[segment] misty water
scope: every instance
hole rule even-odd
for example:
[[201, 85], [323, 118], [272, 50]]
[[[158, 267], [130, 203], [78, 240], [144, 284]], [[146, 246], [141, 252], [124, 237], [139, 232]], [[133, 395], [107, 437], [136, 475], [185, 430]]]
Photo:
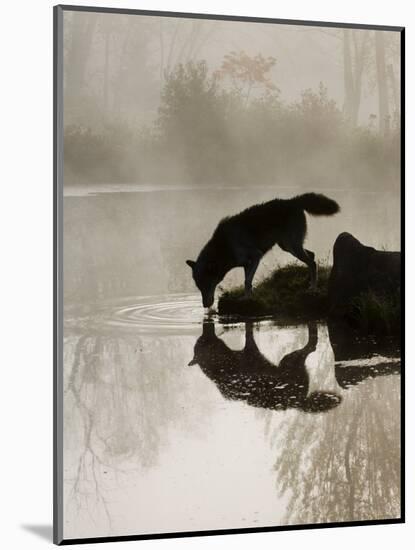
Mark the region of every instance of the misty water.
[[[64, 293], [65, 315], [64, 348], [64, 538], [223, 529], [395, 518], [400, 516], [400, 349], [387, 342], [360, 342], [322, 322], [283, 327], [273, 318], [249, 322], [205, 314], [185, 259], [194, 259], [220, 219], [256, 202], [300, 193], [301, 189], [279, 187], [249, 188], [159, 188], [127, 185], [66, 187], [64, 202]], [[331, 262], [331, 250], [337, 234], [348, 230], [365, 244], [389, 250], [400, 250], [400, 203], [397, 193], [363, 192], [331, 189], [318, 189], [339, 202], [342, 212], [331, 218], [308, 218], [307, 248], [315, 252], [319, 261]], [[277, 266], [295, 260], [277, 248], [264, 258], [253, 284]], [[242, 270], [235, 270], [226, 276], [222, 289], [242, 283]]]

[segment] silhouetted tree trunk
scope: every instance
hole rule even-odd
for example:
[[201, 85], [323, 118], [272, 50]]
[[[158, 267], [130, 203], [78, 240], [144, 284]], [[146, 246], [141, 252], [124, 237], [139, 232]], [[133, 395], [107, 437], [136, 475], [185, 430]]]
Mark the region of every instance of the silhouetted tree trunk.
[[207, 27], [204, 21], [193, 21], [190, 28], [190, 32], [186, 33], [187, 25], [183, 25], [179, 20], [176, 25], [172, 36], [165, 32], [161, 23], [159, 30], [160, 52], [160, 78], [162, 82], [170, 75], [175, 66], [181, 63], [185, 64], [196, 59], [201, 49], [211, 37], [215, 31], [216, 27], [211, 21]]
[[108, 116], [109, 96], [109, 63], [110, 41], [110, 30], [108, 26], [104, 26], [104, 64], [103, 87], [103, 111], [104, 117], [106, 120]]
[[364, 32], [360, 42], [356, 33], [346, 28], [343, 32], [343, 60], [345, 97], [344, 104], [344, 111], [346, 116], [354, 127], [358, 122], [361, 98], [362, 86], [362, 80], [364, 64], [366, 58], [368, 39], [368, 31]]
[[389, 133], [390, 125], [389, 112], [388, 97], [387, 82], [385, 58], [385, 49], [384, 36], [382, 31], [375, 31], [376, 59], [378, 94], [379, 122], [379, 130], [383, 135], [387, 135]]
[[91, 47], [92, 38], [97, 21], [97, 17], [90, 15], [87, 18], [83, 12], [74, 12], [71, 27], [71, 38], [65, 65], [66, 69], [66, 82], [67, 84], [66, 93], [71, 102], [75, 102], [81, 97], [84, 88], [86, 69]]
[[393, 68], [392, 64], [389, 64], [387, 68], [387, 72], [392, 92], [394, 104], [394, 108], [395, 112], [398, 112], [399, 108], [399, 101], [397, 88], [396, 79]]
[[103, 57], [102, 76], [102, 110], [104, 123], [111, 119], [113, 115], [112, 108], [112, 102], [115, 90], [120, 83], [114, 80], [115, 74], [115, 67], [112, 61], [120, 48], [117, 48], [117, 43], [113, 40], [114, 34], [120, 31], [120, 29], [114, 21], [105, 14], [102, 14], [100, 21], [100, 26], [103, 44], [103, 48], [102, 53]]
[[344, 100], [344, 109], [346, 116], [350, 117], [352, 109], [352, 104], [354, 93], [353, 77], [351, 56], [350, 39], [350, 31], [345, 29], [343, 32], [343, 58], [344, 80], [345, 99]]
[[172, 61], [178, 34], [179, 29], [181, 22], [179, 19], [176, 24], [175, 30], [170, 44], [165, 72], [166, 70], [168, 75], [170, 73]]
[[164, 43], [163, 28], [162, 24], [163, 22], [163, 18], [160, 18], [159, 27], [159, 31], [160, 51], [160, 81], [163, 82], [164, 68]]
[[[118, 84], [125, 81], [125, 75], [127, 71], [126, 66], [128, 62], [127, 54], [133, 29], [135, 18], [128, 18], [127, 28], [123, 33], [123, 41], [117, 65], [117, 71], [115, 77], [115, 82]], [[119, 117], [121, 112], [120, 105], [124, 87], [116, 84], [113, 89], [112, 112], [114, 116]]]

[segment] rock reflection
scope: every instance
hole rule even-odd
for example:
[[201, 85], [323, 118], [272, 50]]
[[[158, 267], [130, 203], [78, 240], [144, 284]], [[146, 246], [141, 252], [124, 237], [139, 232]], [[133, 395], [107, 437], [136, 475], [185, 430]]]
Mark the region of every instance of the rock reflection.
[[343, 323], [331, 322], [328, 325], [328, 331], [329, 337], [334, 353], [336, 360], [336, 378], [339, 384], [343, 389], [359, 383], [368, 378], [374, 378], [378, 376], [384, 376], [392, 374], [399, 374], [401, 366], [400, 355], [400, 351], [396, 339], [391, 339], [385, 338], [381, 341], [375, 340], [368, 338], [358, 339], [356, 335], [345, 327]]

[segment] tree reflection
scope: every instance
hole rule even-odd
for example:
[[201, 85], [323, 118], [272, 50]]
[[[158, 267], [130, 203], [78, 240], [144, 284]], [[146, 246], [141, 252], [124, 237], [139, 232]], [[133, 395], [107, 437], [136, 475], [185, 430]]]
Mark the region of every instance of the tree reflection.
[[[326, 415], [310, 418], [305, 415], [298, 415], [273, 428], [272, 421], [268, 433], [277, 454], [275, 465], [278, 493], [288, 498], [288, 505], [284, 520], [288, 524], [319, 523], [395, 518], [400, 516], [400, 378], [392, 375], [400, 373], [400, 362], [392, 359], [381, 359], [374, 365], [365, 365], [368, 357], [356, 361], [356, 351], [349, 340], [349, 347], [336, 347], [341, 360], [336, 362], [336, 378], [343, 391], [342, 406]], [[346, 363], [349, 357], [355, 358], [350, 366]], [[372, 344], [372, 355], [376, 346]]]
[[189, 387], [181, 358], [184, 354], [183, 347], [186, 343], [186, 338], [139, 337], [124, 334], [117, 336], [90, 333], [68, 336], [65, 342], [65, 389], [64, 406], [65, 416], [64, 447], [66, 472], [71, 472], [71, 477], [67, 477], [66, 506], [74, 509], [78, 514], [86, 510], [94, 517], [105, 516], [111, 530], [110, 502], [107, 495], [127, 482], [128, 476], [143, 469], [150, 469], [156, 466], [162, 449], [168, 447], [171, 431], [178, 428], [195, 434], [202, 428], [204, 415], [210, 409], [201, 392], [200, 409], [194, 411], [193, 417], [186, 415], [183, 406], [186, 401]]

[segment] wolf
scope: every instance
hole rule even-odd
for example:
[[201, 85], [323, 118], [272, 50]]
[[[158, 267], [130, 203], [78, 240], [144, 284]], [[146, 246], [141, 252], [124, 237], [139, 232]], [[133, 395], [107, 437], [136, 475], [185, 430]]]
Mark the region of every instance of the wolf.
[[229, 271], [235, 267], [243, 267], [245, 275], [245, 294], [250, 295], [252, 291], [252, 282], [258, 266], [263, 256], [276, 244], [283, 250], [290, 253], [296, 258], [308, 266], [310, 274], [310, 287], [315, 289], [317, 281], [317, 269], [314, 252], [303, 248], [307, 228], [305, 212], [315, 216], [330, 216], [340, 211], [338, 203], [322, 194], [307, 193], [288, 199], [275, 199], [249, 207], [235, 215], [226, 217], [220, 221], [211, 237], [199, 254], [196, 261], [186, 260], [187, 265], [191, 268], [194, 281], [202, 296], [202, 300], [204, 308], [210, 308], [214, 301], [215, 289]]

